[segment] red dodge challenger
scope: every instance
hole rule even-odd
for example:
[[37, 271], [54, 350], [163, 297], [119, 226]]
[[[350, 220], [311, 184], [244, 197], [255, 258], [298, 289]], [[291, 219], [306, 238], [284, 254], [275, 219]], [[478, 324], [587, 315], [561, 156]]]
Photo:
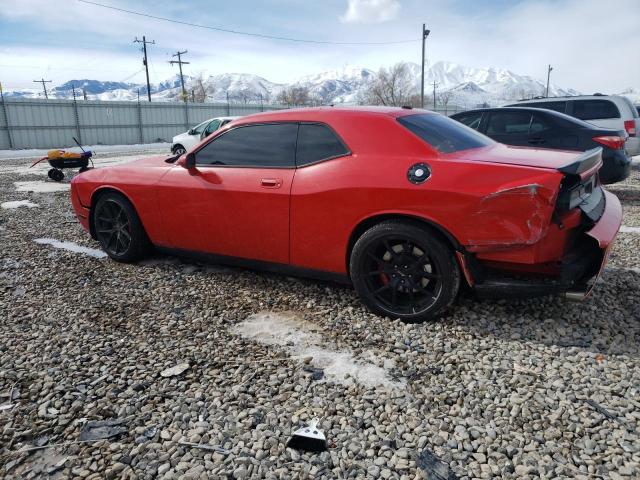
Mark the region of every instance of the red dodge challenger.
[[182, 156], [148, 158], [122, 165], [89, 170], [72, 179], [71, 199], [79, 220], [114, 261], [131, 262], [138, 260], [151, 248], [231, 264], [327, 279], [350, 281], [363, 302], [375, 313], [408, 321], [422, 321], [439, 315], [453, 303], [463, 282], [482, 296], [533, 296], [559, 292], [572, 299], [584, 298], [590, 290], [587, 282], [601, 271], [621, 223], [622, 210], [618, 199], [601, 187], [597, 173], [602, 164], [600, 149], [579, 153], [504, 146], [442, 115], [408, 108], [341, 108], [325, 107], [260, 113], [236, 120]]

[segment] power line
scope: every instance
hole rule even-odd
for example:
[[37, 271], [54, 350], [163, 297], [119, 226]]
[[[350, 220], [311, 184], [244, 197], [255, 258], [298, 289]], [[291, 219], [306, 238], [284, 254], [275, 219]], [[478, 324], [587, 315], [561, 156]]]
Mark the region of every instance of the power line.
[[43, 87], [45, 98], [48, 99], [48, 95], [45, 83], [52, 83], [52, 81], [50, 80], [45, 80], [42, 78], [39, 80], [33, 80], [34, 83], [41, 83]]
[[249, 36], [268, 39], [304, 43], [318, 44], [339, 45], [384, 45], [410, 43], [421, 41], [417, 39], [381, 42], [341, 42], [303, 39], [248, 32], [220, 27], [209, 26], [158, 16], [107, 5], [87, 0], [78, 0], [79, 2], [96, 6], [121, 12], [144, 17], [194, 27], [218, 31], [226, 33]]

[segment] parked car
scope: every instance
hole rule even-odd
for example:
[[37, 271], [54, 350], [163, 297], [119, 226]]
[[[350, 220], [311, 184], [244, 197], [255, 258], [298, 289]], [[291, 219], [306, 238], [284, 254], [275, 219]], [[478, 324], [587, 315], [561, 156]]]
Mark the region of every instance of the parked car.
[[232, 121], [238, 118], [237, 116], [229, 116], [227, 117], [218, 117], [206, 120], [185, 132], [173, 137], [172, 141], [171, 152], [174, 154], [181, 154], [185, 153], [199, 143], [203, 139]]
[[618, 130], [624, 129], [629, 136], [625, 148], [629, 156], [640, 155], [640, 115], [628, 98], [621, 96], [596, 94], [594, 95], [541, 98], [529, 100], [523, 100], [509, 106], [541, 108], [561, 112], [603, 128], [612, 128]]
[[605, 129], [555, 111], [521, 107], [504, 107], [472, 110], [455, 114], [450, 117], [502, 143], [517, 146], [584, 151], [598, 147], [602, 148], [603, 167], [600, 171], [600, 181], [606, 184], [618, 182], [628, 177], [631, 167], [631, 160], [624, 149], [628, 136], [624, 130]]
[[583, 153], [519, 148], [503, 145], [443, 115], [407, 108], [341, 108], [323, 107], [266, 112], [248, 116], [213, 134], [185, 156], [145, 158], [131, 163], [86, 171], [71, 180], [71, 199], [78, 219], [114, 261], [137, 262], [154, 246], [159, 250], [244, 266], [352, 283], [361, 300], [375, 313], [408, 321], [421, 321], [442, 314], [454, 301], [463, 283], [482, 296], [563, 294], [577, 300], [589, 294], [588, 282], [602, 269], [622, 220], [620, 201], [600, 186], [597, 173], [602, 163], [599, 148]]

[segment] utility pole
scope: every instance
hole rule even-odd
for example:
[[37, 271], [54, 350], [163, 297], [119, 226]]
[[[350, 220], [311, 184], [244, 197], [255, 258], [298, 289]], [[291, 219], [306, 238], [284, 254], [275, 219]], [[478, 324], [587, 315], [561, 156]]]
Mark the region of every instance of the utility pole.
[[143, 39], [139, 40], [137, 37], [134, 39], [134, 43], [143, 43], [143, 49], [144, 55], [143, 64], [145, 67], [148, 98], [148, 101], [151, 102], [150, 82], [149, 79], [148, 61], [147, 52], [147, 44], [155, 44], [155, 41], [146, 41], [146, 38], [143, 34]]
[[32, 82], [37, 83], [42, 83], [43, 88], [44, 92], [45, 98], [48, 99], [48, 94], [45, 83], [49, 83], [53, 82], [50, 80], [46, 80], [42, 79], [40, 80], [35, 80]]
[[550, 65], [548, 65], [547, 83], [546, 86], [546, 96], [548, 99], [549, 95], [549, 86], [550, 74], [553, 69], [554, 68]]
[[426, 25], [424, 23], [422, 26], [422, 64], [421, 87], [421, 108], [424, 108], [424, 82], [425, 60], [425, 45], [426, 39], [430, 33], [430, 30], [426, 29]]
[[179, 66], [180, 78], [181, 82], [182, 94], [183, 99], [185, 103], [188, 101], [188, 97], [187, 93], [185, 89], [182, 68], [182, 64], [188, 64], [191, 62], [185, 62], [181, 60], [181, 55], [187, 54], [187, 50], [181, 52], [179, 51], [174, 54], [173, 57], [178, 57], [178, 61], [168, 61], [172, 65], [177, 63]]
[[433, 105], [434, 111], [436, 108], [436, 87], [440, 85], [435, 81], [433, 83]]

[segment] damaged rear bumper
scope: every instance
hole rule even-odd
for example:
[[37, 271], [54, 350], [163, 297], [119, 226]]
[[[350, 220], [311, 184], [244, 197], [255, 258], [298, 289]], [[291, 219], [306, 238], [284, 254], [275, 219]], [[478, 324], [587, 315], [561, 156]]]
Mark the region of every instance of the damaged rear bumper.
[[[604, 208], [600, 217], [591, 228], [582, 234], [582, 238], [575, 248], [560, 259], [560, 276], [552, 278], [518, 278], [514, 275], [510, 278], [486, 278], [479, 282], [469, 282], [474, 288], [479, 297], [486, 298], [522, 297], [533, 297], [557, 293], [561, 294], [569, 300], [582, 300], [590, 294], [595, 285], [598, 278], [605, 266], [622, 221], [622, 207], [617, 197], [603, 189], [604, 199]], [[465, 273], [474, 271], [472, 267], [459, 255]]]

